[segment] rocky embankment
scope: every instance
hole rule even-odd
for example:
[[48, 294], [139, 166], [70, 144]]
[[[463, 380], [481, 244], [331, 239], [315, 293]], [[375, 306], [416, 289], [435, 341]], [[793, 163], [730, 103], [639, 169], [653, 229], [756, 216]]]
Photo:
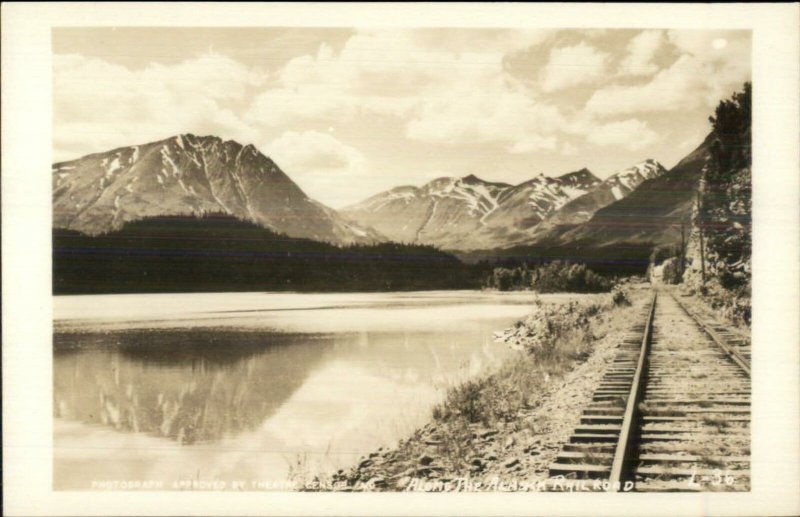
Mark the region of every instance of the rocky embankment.
[[461, 397], [455, 409], [436, 408], [433, 420], [393, 448], [381, 449], [363, 458], [349, 471], [339, 471], [332, 480], [343, 486], [361, 486], [367, 489], [397, 491], [445, 491], [532, 490], [547, 477], [548, 468], [579, 420], [581, 408], [588, 403], [607, 365], [613, 360], [615, 349], [627, 329], [633, 322], [632, 317], [645, 301], [646, 293], [641, 289], [632, 289], [632, 306], [616, 307], [610, 302], [592, 316], [578, 315], [588, 320], [576, 326], [584, 336], [574, 332], [556, 346], [570, 350], [562, 356], [551, 350], [546, 357], [529, 351], [539, 347], [546, 318], [531, 317], [500, 334], [502, 339], [510, 345], [527, 351], [485, 381], [473, 382], [476, 391], [474, 405], [487, 398], [489, 405], [509, 405], [506, 411], [469, 419]]

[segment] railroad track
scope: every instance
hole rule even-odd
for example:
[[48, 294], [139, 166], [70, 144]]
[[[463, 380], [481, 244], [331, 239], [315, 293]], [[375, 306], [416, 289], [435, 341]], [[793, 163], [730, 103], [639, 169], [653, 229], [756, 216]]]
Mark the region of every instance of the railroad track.
[[686, 305], [680, 301], [678, 297], [673, 296], [676, 302], [689, 317], [694, 320], [697, 325], [729, 355], [733, 361], [737, 363], [750, 375], [751, 347], [750, 343], [729, 330], [728, 326], [717, 322], [710, 322], [706, 321]]
[[591, 483], [583, 482], [584, 489], [655, 491], [750, 490], [750, 368], [746, 356], [688, 311], [669, 293], [654, 293], [652, 299], [642, 311], [636, 323], [623, 338], [617, 352], [568, 442], [550, 467], [550, 475], [553, 480], [596, 480]]

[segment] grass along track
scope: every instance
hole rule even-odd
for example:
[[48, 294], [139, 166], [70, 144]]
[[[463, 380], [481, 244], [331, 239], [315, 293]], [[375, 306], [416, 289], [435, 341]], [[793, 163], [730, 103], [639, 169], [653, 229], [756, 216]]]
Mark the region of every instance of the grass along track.
[[745, 491], [750, 489], [750, 377], [747, 357], [687, 311], [670, 293], [656, 294], [620, 344], [615, 359], [607, 370], [589, 405], [584, 408], [580, 422], [550, 468], [550, 477], [573, 479], [601, 479], [609, 482], [602, 488], [623, 489], [627, 486], [637, 491], [685, 491], [724, 490]]

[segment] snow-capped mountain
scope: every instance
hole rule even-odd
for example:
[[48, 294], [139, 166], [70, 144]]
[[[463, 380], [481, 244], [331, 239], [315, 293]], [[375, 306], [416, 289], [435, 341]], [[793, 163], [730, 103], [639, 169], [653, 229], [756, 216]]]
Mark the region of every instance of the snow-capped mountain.
[[562, 175], [558, 178], [565, 187], [563, 188], [576, 188], [585, 191], [593, 188], [600, 183], [599, 179], [587, 169], [583, 167], [583, 169]]
[[617, 185], [624, 196], [595, 209], [590, 217], [555, 229], [544, 237], [544, 242], [572, 245], [576, 243], [590, 243], [595, 247], [612, 247], [624, 243], [631, 246], [645, 244], [644, 249], [651, 249], [653, 243], [663, 244], [668, 243], [676, 244], [680, 242], [680, 222], [687, 220], [691, 212], [703, 167], [707, 161], [713, 136], [713, 132], [704, 142], [668, 171], [656, 161], [648, 160], [611, 176], [606, 180], [612, 188]]
[[232, 140], [224, 141], [218, 137], [186, 134], [160, 141], [116, 149], [52, 165], [53, 195], [53, 227], [71, 229], [90, 234], [98, 234], [118, 229], [126, 222], [150, 216], [197, 214], [216, 212], [226, 213], [287, 235], [337, 243], [368, 242], [383, 239], [374, 232], [345, 220], [335, 211], [309, 198], [274, 162], [251, 145], [244, 146]]
[[[656, 161], [648, 160], [611, 176], [589, 193], [567, 204], [536, 227], [531, 240], [506, 249], [481, 250], [470, 255], [470, 261], [486, 258], [530, 256], [554, 259], [565, 259], [591, 263], [592, 267], [607, 271], [629, 271], [646, 266], [654, 246], [676, 246], [682, 243], [681, 227], [690, 223], [695, 206], [697, 189], [711, 155], [711, 148], [716, 137], [712, 131], [702, 143], [667, 172]], [[614, 187], [618, 187], [623, 198], [615, 200]]]
[[361, 224], [373, 228], [393, 241], [408, 243], [428, 243], [443, 244], [442, 238], [449, 243], [448, 232], [452, 235], [477, 228], [483, 224], [483, 220], [497, 208], [499, 196], [511, 186], [506, 184], [486, 182], [471, 175], [463, 178], [444, 177], [436, 179], [421, 187], [403, 186], [375, 195], [362, 202], [342, 210], [344, 216]]
[[587, 170], [583, 169], [557, 178], [542, 175], [515, 186], [509, 184], [488, 182], [472, 175], [461, 178], [446, 177], [436, 179], [421, 187], [403, 186], [376, 195], [341, 211], [346, 217], [373, 228], [394, 241], [433, 244], [445, 249], [467, 250], [510, 245], [525, 237], [529, 229], [573, 199], [580, 197], [601, 182]]
[[645, 181], [650, 179], [657, 178], [668, 171], [657, 161], [648, 159], [611, 175], [584, 194], [567, 203], [559, 210], [551, 214], [532, 232], [531, 236], [535, 241], [557, 226], [577, 224], [588, 221], [597, 211], [614, 202], [625, 198]]
[[647, 180], [663, 175], [667, 170], [658, 162], [652, 159], [648, 159], [628, 168], [613, 174], [606, 179], [603, 183], [609, 187], [616, 201], [625, 197], [642, 183]]

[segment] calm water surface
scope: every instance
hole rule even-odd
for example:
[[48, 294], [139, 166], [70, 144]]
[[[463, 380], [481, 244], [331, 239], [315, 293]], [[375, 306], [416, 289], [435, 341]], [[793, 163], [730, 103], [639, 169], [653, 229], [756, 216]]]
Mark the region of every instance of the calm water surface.
[[[492, 341], [492, 332], [506, 327], [528, 313], [533, 296], [528, 293], [461, 292], [338, 294], [248, 293], [216, 294], [67, 296], [55, 298], [54, 414], [55, 436], [54, 488], [85, 489], [104, 481], [160, 481], [163, 489], [182, 488], [174, 482], [197, 480], [245, 483], [244, 489], [253, 489], [251, 482], [270, 483], [309, 473], [347, 468], [361, 455], [382, 446], [390, 446], [429, 419], [431, 407], [441, 400], [447, 387], [493, 367], [514, 351]], [[544, 296], [557, 302], [568, 295]]]

